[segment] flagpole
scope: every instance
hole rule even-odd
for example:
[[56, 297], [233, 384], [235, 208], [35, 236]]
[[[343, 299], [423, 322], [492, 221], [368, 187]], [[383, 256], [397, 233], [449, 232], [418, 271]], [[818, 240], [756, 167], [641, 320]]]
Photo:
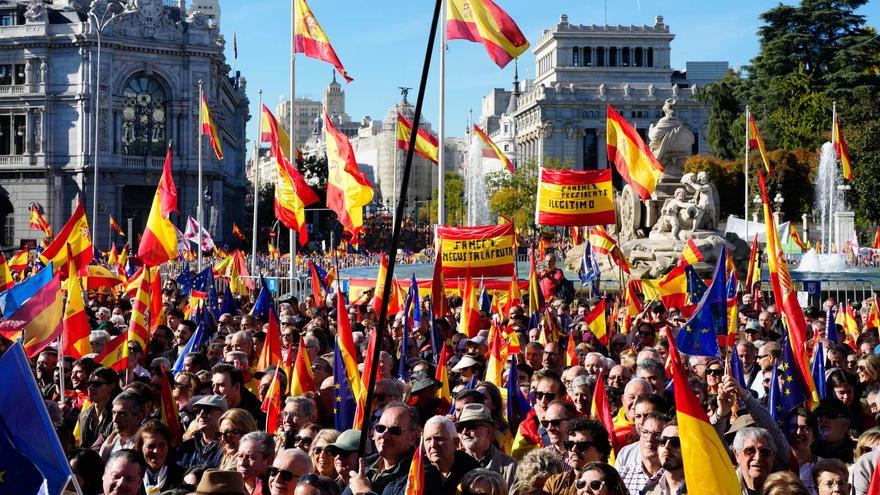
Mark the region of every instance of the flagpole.
[[748, 243], [749, 229], [749, 167], [748, 163], [749, 153], [750, 115], [748, 106], [746, 106], [745, 113], [745, 123], [746, 131], [745, 136], [744, 159], [745, 197], [744, 206], [745, 234], [746, 240]]
[[197, 132], [198, 140], [198, 168], [197, 189], [198, 195], [197, 207], [198, 237], [197, 248], [198, 252], [197, 265], [197, 271], [201, 272], [203, 254], [202, 249], [202, 235], [203, 213], [202, 190], [203, 186], [202, 181], [202, 172], [203, 168], [202, 155], [202, 136], [203, 132], [201, 126], [204, 117], [203, 114], [203, 83], [200, 79], [198, 82], [199, 90], [199, 128]]
[[445, 152], [444, 148], [445, 132], [445, 56], [447, 44], [446, 15], [447, 4], [446, 0], [441, 0], [441, 19], [443, 20], [440, 27], [441, 31], [441, 40], [439, 60], [439, 75], [440, 79], [439, 92], [438, 145], [438, 187], [437, 191], [438, 197], [437, 203], [438, 207], [438, 225], [446, 225], [445, 178]]
[[256, 256], [257, 252], [258, 214], [259, 189], [261, 170], [259, 159], [259, 150], [262, 131], [262, 90], [258, 91], [259, 110], [260, 114], [257, 123], [257, 135], [254, 145], [254, 159], [253, 157], [254, 169], [253, 223], [252, 232], [252, 246], [251, 255], [252, 253], [251, 273], [256, 275], [257, 267], [257, 260]]
[[[832, 243], [834, 224], [834, 189], [836, 174], [836, 168], [837, 160], [835, 156], [831, 176], [829, 179], [829, 202], [828, 225], [828, 237], [827, 252], [830, 252]], [[832, 148], [835, 146], [836, 142], [834, 129], [837, 120], [836, 107], [836, 100], [833, 103], [832, 129], [831, 138]]]
[[[290, 64], [290, 96], [291, 94], [289, 117], [289, 128], [290, 140], [289, 157], [291, 164], [295, 164], [296, 156], [296, 141], [297, 137], [295, 121], [296, 108], [295, 85], [295, 63], [296, 57], [295, 53], [296, 21], [296, 0], [291, 0], [291, 44], [290, 51], [291, 55]], [[296, 236], [294, 230], [290, 228], [289, 237], [290, 247], [289, 274], [291, 287], [290, 292], [293, 296], [294, 289], [296, 246]], [[305, 214], [303, 220], [305, 223]]]

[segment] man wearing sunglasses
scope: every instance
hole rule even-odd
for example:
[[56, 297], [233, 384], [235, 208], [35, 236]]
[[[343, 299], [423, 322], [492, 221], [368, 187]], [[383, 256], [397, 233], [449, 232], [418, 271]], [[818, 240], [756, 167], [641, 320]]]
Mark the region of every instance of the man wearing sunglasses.
[[301, 476], [313, 471], [313, 465], [311, 459], [305, 451], [297, 448], [283, 450], [276, 456], [271, 466], [267, 470], [269, 482], [270, 495], [293, 495], [297, 484]]
[[350, 482], [342, 495], [364, 495], [368, 494], [385, 495], [401, 495], [405, 494], [408, 473], [418, 438], [418, 419], [413, 409], [402, 403], [392, 403], [387, 406], [374, 428], [373, 439], [377, 453], [372, 455], [361, 461], [360, 469], [351, 477]]
[[565, 390], [558, 375], [548, 371], [543, 371], [544, 375], [538, 382], [534, 393], [535, 403], [533, 408], [520, 424], [513, 442], [511, 456], [520, 461], [531, 449], [550, 445], [550, 439], [545, 428], [541, 424], [550, 403], [557, 399], [563, 399], [565, 395]]
[[686, 492], [680, 441], [677, 423], [673, 421], [664, 428], [659, 440], [658, 454], [663, 470], [663, 475], [653, 483], [648, 485], [643, 493], [647, 495], [673, 495]]
[[579, 479], [585, 467], [594, 462], [607, 462], [611, 449], [611, 445], [608, 434], [603, 425], [597, 421], [586, 418], [579, 418], [570, 422], [568, 439], [565, 443], [567, 454], [566, 462], [571, 469], [563, 473], [550, 476], [544, 486], [544, 491], [550, 495], [576, 495], [575, 481]]
[[638, 495], [646, 486], [655, 482], [662, 474], [661, 462], [658, 455], [659, 439], [669, 419], [664, 414], [657, 412], [650, 412], [644, 417], [639, 434], [638, 447], [642, 462], [625, 465], [620, 471], [620, 475], [631, 494]]

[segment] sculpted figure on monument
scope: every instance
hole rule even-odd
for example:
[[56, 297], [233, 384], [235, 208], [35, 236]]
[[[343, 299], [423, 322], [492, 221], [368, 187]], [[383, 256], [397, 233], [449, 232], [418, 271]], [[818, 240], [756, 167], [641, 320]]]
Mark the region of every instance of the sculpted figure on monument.
[[695, 181], [692, 173], [685, 174], [681, 180], [683, 184], [695, 193], [693, 200], [693, 204], [697, 206], [697, 212], [692, 229], [694, 231], [699, 228], [710, 230], [716, 230], [719, 222], [719, 209], [720, 207], [718, 194], [714, 184], [709, 182], [707, 173], [703, 171], [698, 173]]
[[662, 234], [669, 233], [673, 239], [679, 239], [679, 234], [683, 228], [693, 228], [694, 220], [698, 213], [698, 207], [686, 199], [686, 192], [684, 188], [676, 188], [673, 197], [667, 199], [662, 208], [660, 217], [652, 230], [652, 234]]
[[677, 181], [683, 171], [684, 160], [690, 155], [694, 140], [694, 135], [690, 130], [675, 114], [676, 99], [671, 98], [666, 100], [662, 108], [664, 115], [656, 124], [651, 125], [648, 135], [650, 142], [649, 147], [657, 159], [666, 169], [663, 177], [673, 182]]

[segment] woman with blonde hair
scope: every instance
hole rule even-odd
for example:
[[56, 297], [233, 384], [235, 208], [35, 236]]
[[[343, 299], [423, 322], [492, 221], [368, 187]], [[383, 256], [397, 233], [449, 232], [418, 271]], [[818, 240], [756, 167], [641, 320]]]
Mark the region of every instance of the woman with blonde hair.
[[865, 431], [859, 435], [856, 447], [854, 460], [857, 459], [863, 455], [872, 451], [880, 446], [880, 427], [874, 427]]
[[309, 453], [316, 474], [333, 479], [338, 477], [334, 462], [334, 456], [325, 448], [330, 444], [334, 443], [341, 433], [336, 430], [331, 428], [326, 428], [319, 431], [315, 436], [310, 448]]
[[762, 494], [765, 495], [810, 495], [809, 491], [797, 475], [790, 471], [779, 471], [769, 475], [764, 482]]
[[880, 377], [880, 356], [874, 354], [863, 356], [857, 361], [857, 366], [856, 370], [860, 384], [863, 389], [872, 383], [877, 382]]
[[223, 455], [218, 469], [236, 471], [236, 460], [239, 442], [243, 435], [258, 430], [256, 422], [252, 415], [246, 410], [237, 408], [233, 408], [226, 411], [219, 419], [219, 429], [218, 433], [223, 449]]
[[561, 458], [549, 450], [545, 449], [535, 449], [526, 454], [517, 466], [514, 486], [511, 490], [512, 494], [524, 495], [542, 491], [546, 480], [552, 475], [562, 473], [565, 468], [565, 466]]

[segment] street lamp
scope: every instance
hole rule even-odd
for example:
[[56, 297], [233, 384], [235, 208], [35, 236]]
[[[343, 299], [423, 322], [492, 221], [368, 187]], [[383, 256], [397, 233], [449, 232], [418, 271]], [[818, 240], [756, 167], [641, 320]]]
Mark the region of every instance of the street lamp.
[[[111, 12], [111, 6], [104, 0], [93, 0], [88, 13], [89, 19], [93, 22], [97, 40], [96, 67], [96, 84], [94, 112], [95, 128], [93, 139], [94, 143], [93, 164], [94, 169], [93, 188], [92, 223], [92, 238], [95, 238], [97, 223], [98, 180], [99, 132], [100, 121], [99, 117], [100, 101], [100, 89], [102, 34], [103, 30], [114, 21], [126, 15], [136, 12], [138, 9], [133, 0], [129, 0], [121, 11]], [[100, 9], [101, 5], [105, 4], [100, 15], [95, 12]]]

